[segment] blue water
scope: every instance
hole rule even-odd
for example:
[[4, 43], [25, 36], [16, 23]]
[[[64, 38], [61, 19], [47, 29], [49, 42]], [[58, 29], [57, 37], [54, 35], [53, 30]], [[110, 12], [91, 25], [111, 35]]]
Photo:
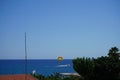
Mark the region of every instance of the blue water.
[[[51, 60], [27, 60], [27, 72], [28, 74], [32, 73], [33, 70], [35, 70], [37, 74], [41, 74], [46, 76], [49, 75], [50, 75], [57, 72], [60, 73], [75, 72], [75, 69], [74, 71], [72, 61], [71, 59], [67, 59], [60, 62], [58, 60], [54, 59], [49, 59]], [[25, 61], [23, 60], [0, 60], [0, 75], [13, 74], [24, 74], [25, 72]]]

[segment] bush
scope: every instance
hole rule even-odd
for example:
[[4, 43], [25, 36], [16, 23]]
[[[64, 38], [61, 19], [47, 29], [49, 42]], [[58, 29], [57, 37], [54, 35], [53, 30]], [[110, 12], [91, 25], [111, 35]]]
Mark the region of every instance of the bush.
[[61, 76], [59, 73], [55, 73], [49, 76], [46, 76], [46, 77], [40, 74], [38, 74], [32, 75], [31, 73], [31, 75], [35, 77], [39, 80], [79, 80], [79, 78], [74, 76], [67, 76], [69, 77]]

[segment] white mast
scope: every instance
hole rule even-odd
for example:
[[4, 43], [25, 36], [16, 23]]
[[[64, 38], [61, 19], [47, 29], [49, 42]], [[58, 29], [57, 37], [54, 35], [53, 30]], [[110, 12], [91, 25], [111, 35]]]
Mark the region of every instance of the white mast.
[[25, 33], [25, 80], [27, 80], [27, 52], [26, 39], [26, 31]]

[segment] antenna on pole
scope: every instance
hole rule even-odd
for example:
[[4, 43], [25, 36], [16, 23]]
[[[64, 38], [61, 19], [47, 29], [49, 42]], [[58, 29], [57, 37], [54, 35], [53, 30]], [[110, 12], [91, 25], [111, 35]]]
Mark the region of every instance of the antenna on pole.
[[27, 80], [27, 52], [26, 39], [26, 31], [25, 33], [25, 80]]

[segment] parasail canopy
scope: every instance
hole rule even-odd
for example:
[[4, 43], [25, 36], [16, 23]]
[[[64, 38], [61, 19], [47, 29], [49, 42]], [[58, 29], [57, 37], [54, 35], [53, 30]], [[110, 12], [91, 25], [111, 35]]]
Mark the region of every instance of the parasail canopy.
[[63, 57], [61, 56], [60, 55], [57, 59], [59, 60], [57, 61], [63, 61]]

